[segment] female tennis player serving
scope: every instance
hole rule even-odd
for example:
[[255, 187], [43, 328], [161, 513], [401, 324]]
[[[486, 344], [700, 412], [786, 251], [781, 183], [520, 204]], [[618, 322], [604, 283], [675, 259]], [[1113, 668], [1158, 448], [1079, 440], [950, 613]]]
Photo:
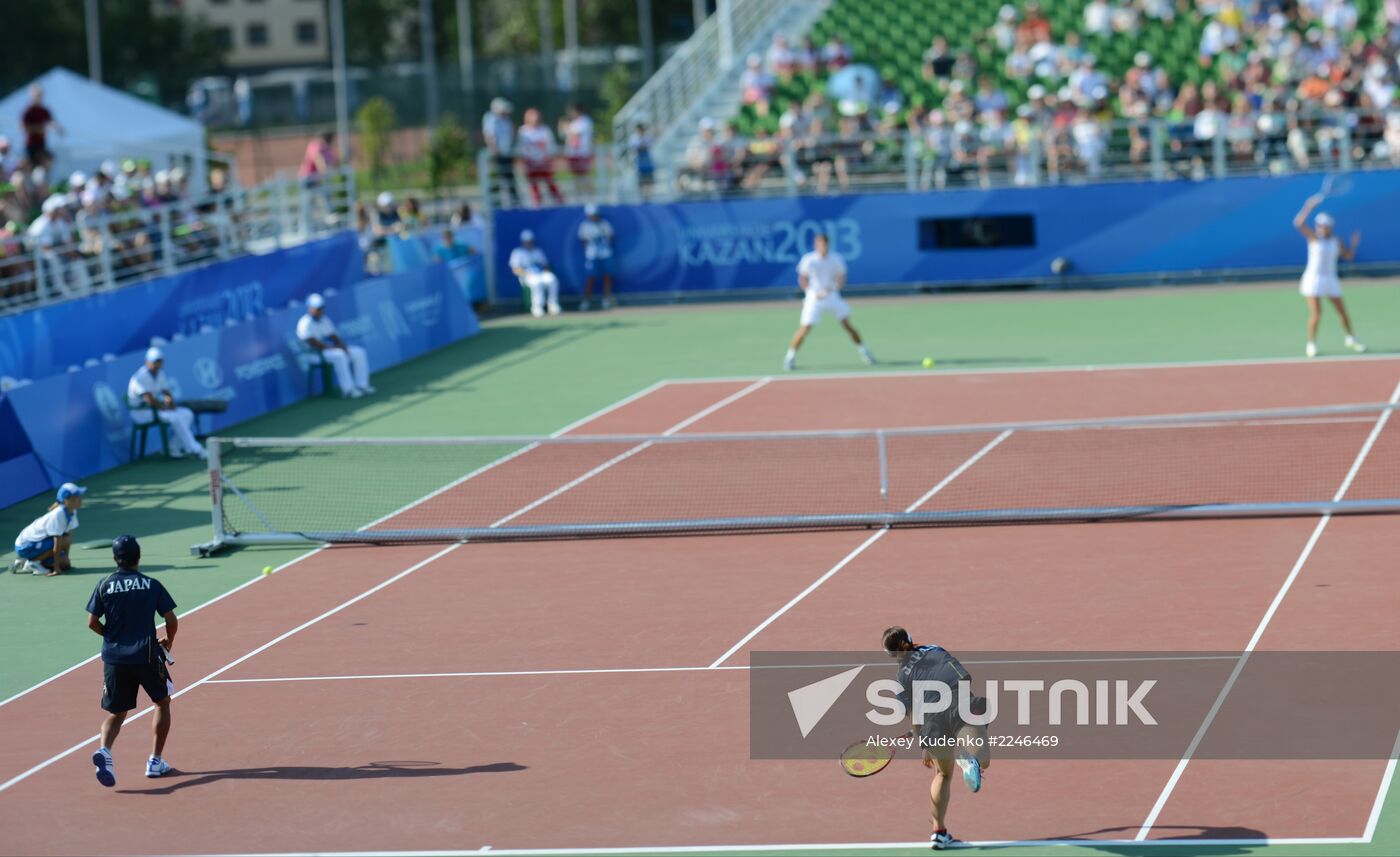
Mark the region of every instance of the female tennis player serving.
[[1354, 259], [1360, 240], [1359, 232], [1353, 233], [1350, 245], [1343, 245], [1334, 233], [1334, 221], [1327, 213], [1318, 213], [1313, 220], [1313, 227], [1308, 227], [1308, 218], [1326, 197], [1322, 193], [1309, 198], [1293, 220], [1294, 225], [1307, 240], [1308, 253], [1307, 264], [1300, 283], [1300, 292], [1306, 300], [1309, 311], [1306, 356], [1311, 358], [1317, 355], [1316, 337], [1321, 311], [1320, 298], [1327, 297], [1334, 307], [1346, 334], [1345, 347], [1359, 354], [1366, 351], [1366, 347], [1356, 340], [1344, 303], [1337, 269], [1339, 257], [1348, 261]]
[[901, 687], [899, 698], [911, 715], [914, 730], [924, 751], [924, 766], [935, 770], [930, 789], [931, 820], [934, 830], [930, 840], [934, 851], [948, 848], [956, 841], [949, 833], [945, 823], [951, 792], [951, 779], [954, 761], [962, 770], [964, 782], [973, 793], [981, 789], [983, 772], [991, 762], [985, 726], [966, 724], [962, 718], [956, 700], [945, 711], [925, 713], [921, 721], [913, 705], [914, 688], [918, 682], [942, 682], [959, 694], [971, 677], [957, 658], [938, 646], [913, 644], [908, 632], [902, 627], [892, 626], [883, 633], [883, 648], [890, 656], [900, 659], [897, 679]]

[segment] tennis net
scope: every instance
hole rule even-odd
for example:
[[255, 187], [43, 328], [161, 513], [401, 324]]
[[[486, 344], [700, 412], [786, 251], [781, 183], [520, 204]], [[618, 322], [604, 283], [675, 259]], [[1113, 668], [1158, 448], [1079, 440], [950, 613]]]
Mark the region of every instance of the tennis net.
[[1183, 414], [1102, 420], [847, 431], [760, 432], [741, 434], [599, 435], [366, 439], [216, 438], [209, 443], [215, 538], [201, 552], [229, 544], [438, 542], [805, 529], [1094, 521], [1133, 518], [1400, 512], [1400, 429], [1385, 430], [1396, 405], [1362, 404], [1298, 409]]

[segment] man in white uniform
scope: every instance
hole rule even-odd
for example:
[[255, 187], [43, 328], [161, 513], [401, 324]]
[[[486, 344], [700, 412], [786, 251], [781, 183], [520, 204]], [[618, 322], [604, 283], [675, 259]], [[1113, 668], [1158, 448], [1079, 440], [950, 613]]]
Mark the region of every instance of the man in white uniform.
[[170, 427], [171, 441], [170, 456], [177, 458], [192, 454], [202, 459], [206, 457], [206, 452], [193, 433], [194, 415], [190, 409], [176, 404], [168, 379], [163, 372], [164, 353], [156, 346], [146, 352], [144, 365], [133, 374], [128, 385], [127, 396], [133, 422], [138, 425], [146, 425], [156, 418]]
[[338, 334], [334, 324], [324, 313], [324, 300], [321, 295], [314, 293], [307, 297], [307, 312], [298, 322], [296, 330], [298, 338], [330, 364], [335, 372], [338, 387], [346, 398], [358, 398], [376, 391], [370, 384], [367, 354], [362, 347], [347, 344]]
[[797, 267], [799, 284], [805, 294], [799, 327], [792, 339], [784, 361], [785, 370], [794, 370], [797, 352], [812, 326], [828, 313], [835, 316], [853, 340], [863, 361], [868, 364], [875, 364], [875, 359], [849, 320], [850, 308], [840, 295], [840, 289], [846, 284], [847, 270], [846, 265], [840, 254], [830, 253], [828, 236], [819, 233], [814, 239], [814, 249], [802, 257]]
[[1328, 213], [1319, 213], [1313, 218], [1314, 228], [1308, 226], [1308, 218], [1325, 197], [1316, 195], [1309, 198], [1294, 219], [1294, 225], [1306, 239], [1308, 248], [1307, 265], [1300, 281], [1300, 292], [1305, 299], [1309, 312], [1305, 353], [1309, 358], [1317, 355], [1316, 338], [1321, 312], [1321, 298], [1326, 297], [1333, 305], [1345, 332], [1345, 347], [1360, 354], [1367, 348], [1355, 338], [1343, 299], [1338, 272], [1338, 258], [1349, 261], [1354, 260], [1360, 240], [1360, 232], [1353, 233], [1350, 245], [1343, 245], [1334, 233], [1334, 221]]
[[614, 231], [609, 222], [602, 218], [597, 205], [589, 204], [584, 208], [585, 218], [578, 228], [578, 239], [584, 246], [585, 270], [587, 274], [580, 310], [588, 310], [595, 280], [601, 278], [603, 286], [602, 308], [606, 310], [612, 307], [613, 267], [613, 249]]
[[551, 269], [544, 251], [535, 244], [533, 232], [525, 229], [520, 235], [521, 245], [512, 251], [509, 261], [510, 267], [520, 281], [531, 292], [532, 316], [539, 317], [543, 315], [547, 306], [549, 314], [558, 315], [561, 310], [558, 300], [559, 281]]

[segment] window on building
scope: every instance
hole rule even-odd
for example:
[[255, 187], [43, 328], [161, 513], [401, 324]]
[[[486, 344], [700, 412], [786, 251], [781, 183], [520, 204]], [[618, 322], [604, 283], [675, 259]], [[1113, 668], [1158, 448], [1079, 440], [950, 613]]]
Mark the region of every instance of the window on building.
[[312, 45], [317, 43], [318, 39], [318, 25], [316, 21], [312, 20], [298, 21], [295, 25], [295, 39], [297, 44], [304, 45]]
[[251, 47], [261, 47], [268, 45], [268, 30], [266, 24], [262, 23], [251, 23], [246, 26], [245, 34], [247, 45]]
[[212, 28], [212, 34], [215, 45], [220, 49], [227, 50], [233, 48], [233, 33], [231, 28], [227, 26], [217, 26]]

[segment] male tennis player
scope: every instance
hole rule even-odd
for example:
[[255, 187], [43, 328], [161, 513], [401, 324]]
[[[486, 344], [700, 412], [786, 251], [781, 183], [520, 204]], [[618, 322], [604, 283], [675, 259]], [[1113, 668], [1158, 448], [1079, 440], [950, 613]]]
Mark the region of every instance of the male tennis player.
[[850, 308], [840, 295], [840, 289], [846, 284], [847, 268], [843, 258], [839, 254], [831, 253], [827, 236], [819, 233], [814, 237], [814, 250], [802, 256], [797, 267], [799, 285], [805, 294], [799, 327], [792, 339], [784, 361], [785, 370], [795, 369], [796, 355], [812, 325], [816, 324], [827, 313], [835, 315], [852, 339], [862, 359], [868, 364], [875, 364], [875, 359], [849, 320]]
[[[101, 706], [108, 714], [101, 727], [101, 746], [91, 757], [97, 780], [105, 787], [114, 787], [116, 780], [111, 749], [130, 710], [136, 706], [138, 687], [143, 688], [156, 708], [153, 724], [153, 749], [146, 768], [146, 777], [160, 777], [172, 769], [161, 757], [171, 724], [169, 698], [171, 687], [162, 651], [169, 652], [178, 628], [174, 601], [161, 583], [138, 572], [141, 555], [140, 545], [132, 535], [120, 535], [111, 543], [117, 571], [96, 585], [88, 603], [89, 627], [103, 638], [101, 653], [104, 669], [104, 691]], [[165, 622], [165, 636], [157, 639], [153, 616], [161, 615]]]
[[[914, 644], [906, 630], [898, 625], [884, 630], [882, 644], [887, 653], [901, 662], [896, 677], [902, 689], [898, 697], [910, 713], [914, 734], [924, 748], [924, 766], [935, 770], [930, 789], [931, 822], [934, 829], [930, 839], [934, 850], [949, 848], [955, 841], [948, 832], [945, 821], [951, 793], [951, 779], [954, 761], [961, 768], [965, 784], [974, 793], [981, 789], [983, 770], [991, 764], [985, 726], [967, 725], [962, 719], [958, 704], [961, 682], [970, 681], [970, 675], [957, 658], [938, 646]], [[914, 687], [916, 682], [942, 682], [954, 691], [953, 703], [943, 712], [926, 712], [920, 720], [913, 706]]]
[[1350, 245], [1345, 245], [1334, 235], [1334, 219], [1324, 211], [1313, 218], [1313, 229], [1308, 226], [1308, 218], [1325, 197], [1319, 194], [1309, 198], [1293, 220], [1294, 225], [1307, 241], [1308, 255], [1306, 267], [1300, 282], [1300, 292], [1305, 299], [1309, 312], [1305, 355], [1310, 358], [1316, 356], [1317, 350], [1315, 341], [1321, 313], [1321, 298], [1326, 296], [1333, 305], [1345, 332], [1345, 346], [1354, 352], [1365, 353], [1366, 347], [1356, 339], [1343, 300], [1338, 271], [1338, 258], [1350, 261], [1355, 258], [1360, 239], [1360, 232], [1353, 232]]

